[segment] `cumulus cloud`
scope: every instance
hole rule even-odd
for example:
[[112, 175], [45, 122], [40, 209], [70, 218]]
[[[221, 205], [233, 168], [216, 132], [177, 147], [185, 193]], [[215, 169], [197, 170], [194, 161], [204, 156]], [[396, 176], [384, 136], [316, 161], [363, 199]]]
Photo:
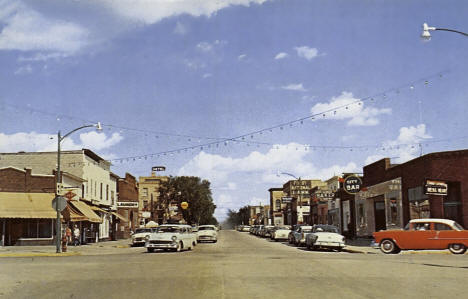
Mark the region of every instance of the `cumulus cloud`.
[[274, 59], [277, 60], [283, 59], [288, 57], [289, 56], [288, 54], [284, 52], [281, 52], [277, 54]]
[[14, 73], [16, 75], [20, 75], [29, 74], [33, 72], [33, 69], [31, 65], [27, 64], [27, 65], [19, 67]]
[[304, 92], [308, 90], [306, 89], [305, 89], [302, 83], [297, 83], [299, 84], [291, 84], [280, 87], [285, 90], [295, 91], [299, 91]]
[[297, 47], [293, 48], [296, 50], [298, 56], [304, 58], [309, 61], [318, 56], [318, 50], [315, 48], [311, 48], [307, 46], [300, 46], [302, 47]]
[[173, 31], [175, 34], [184, 35], [188, 33], [188, 27], [180, 22], [177, 22], [175, 27]]
[[268, 205], [269, 205], [269, 199], [267, 198], [252, 197], [249, 202], [250, 207], [251, 206]]
[[197, 17], [201, 16], [205, 16], [209, 17], [220, 10], [231, 6], [240, 5], [248, 7], [252, 4], [262, 4], [268, 0], [227, 0], [223, 1], [215, 0], [196, 0], [160, 1], [135, 0], [131, 1], [100, 0], [118, 15], [140, 23], [149, 24], [153, 24], [170, 17], [186, 14]]
[[208, 42], [204, 41], [197, 44], [196, 47], [197, 50], [204, 53], [208, 53], [213, 51], [217, 48], [221, 47], [227, 44], [227, 42], [226, 41], [216, 40], [213, 42]]
[[[43, 134], [35, 132], [25, 133], [22, 132], [9, 135], [0, 133], [0, 152], [13, 152], [24, 151], [28, 152], [41, 151], [57, 151], [57, 135]], [[89, 148], [93, 150], [104, 150], [109, 148], [120, 142], [123, 138], [120, 134], [116, 133], [109, 137], [105, 133], [89, 132], [80, 135], [80, 143], [76, 144], [72, 138], [65, 138], [61, 144], [62, 150], [69, 150], [85, 148]]]
[[87, 44], [88, 34], [87, 29], [77, 24], [52, 17], [47, 17], [20, 2], [6, 1], [0, 2], [0, 23], [3, 23], [3, 27], [0, 33], [0, 50], [15, 50], [28, 51], [41, 50], [57, 52], [71, 53], [75, 52]]
[[403, 163], [415, 158], [419, 156], [420, 150], [420, 146], [426, 139], [430, 139], [433, 137], [427, 133], [425, 124], [420, 124], [416, 126], [405, 127], [399, 128], [399, 134], [397, 138], [393, 140], [389, 140], [382, 143], [382, 151], [386, 154], [379, 154], [370, 156], [365, 160], [366, 165], [374, 162], [386, 157], [393, 157], [392, 161], [396, 163]]
[[275, 145], [265, 153], [254, 151], [244, 157], [238, 158], [226, 157], [219, 155], [201, 152], [186, 164], [179, 170], [178, 175], [195, 175], [209, 180], [221, 185], [229, 181], [230, 182], [229, 178], [238, 177], [247, 177], [255, 174], [255, 178], [260, 182], [267, 183], [280, 183], [285, 181], [285, 177], [277, 177], [277, 171], [285, 171], [293, 173], [298, 176], [303, 177], [327, 179], [337, 173], [358, 171], [356, 164], [351, 162], [344, 166], [336, 165], [326, 168], [320, 169], [313, 165], [307, 158], [310, 153], [305, 145], [296, 143], [290, 143], [285, 145]]
[[349, 119], [348, 125], [353, 126], [373, 126], [379, 124], [378, 115], [391, 114], [392, 110], [389, 108], [384, 108], [380, 109], [371, 107], [364, 107], [364, 103], [359, 99], [354, 97], [352, 93], [344, 91], [339, 97], [334, 97], [327, 103], [316, 103], [311, 109], [311, 115], [320, 115], [320, 119], [328, 119], [342, 120]]
[[242, 54], [238, 56], [238, 60], [240, 61], [244, 60], [247, 56], [246, 54]]
[[213, 76], [212, 75], [211, 73], [206, 73], [204, 74], [203, 75], [203, 79], [205, 79]]

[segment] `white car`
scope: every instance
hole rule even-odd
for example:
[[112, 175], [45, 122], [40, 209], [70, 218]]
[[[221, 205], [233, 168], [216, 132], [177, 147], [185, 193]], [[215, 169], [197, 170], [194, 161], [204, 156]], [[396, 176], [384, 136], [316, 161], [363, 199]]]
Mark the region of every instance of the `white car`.
[[165, 224], [160, 226], [156, 232], [150, 234], [146, 238], [145, 246], [148, 252], [152, 252], [156, 249], [170, 250], [173, 251], [192, 250], [196, 246], [197, 242], [195, 233], [192, 232], [192, 227], [188, 225], [172, 224]]
[[322, 248], [334, 249], [340, 251], [345, 247], [345, 237], [341, 235], [336, 227], [332, 225], [314, 225], [311, 232], [306, 237], [306, 241], [305, 241], [307, 249], [311, 250], [315, 249]]
[[200, 225], [197, 234], [197, 239], [199, 242], [204, 241], [211, 241], [215, 243], [217, 242], [217, 231], [215, 226], [213, 225]]
[[272, 232], [271, 239], [277, 241], [284, 240], [288, 240], [289, 233], [291, 232], [291, 227], [289, 226], [281, 226], [279, 227], [278, 227]]
[[146, 240], [144, 238], [153, 232], [157, 231], [157, 228], [137, 228], [135, 232], [131, 235], [131, 242], [132, 240], [131, 246], [144, 245]]

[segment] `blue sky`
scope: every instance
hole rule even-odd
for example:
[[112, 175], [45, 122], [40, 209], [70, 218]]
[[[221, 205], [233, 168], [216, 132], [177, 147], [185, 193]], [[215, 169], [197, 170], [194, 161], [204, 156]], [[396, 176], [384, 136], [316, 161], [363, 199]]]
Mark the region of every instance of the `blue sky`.
[[128, 0], [0, 1], [0, 152], [56, 150], [56, 131], [66, 132], [84, 124], [99, 121], [104, 124], [104, 132], [80, 131], [63, 142], [66, 149], [89, 148], [113, 162], [113, 172], [123, 176], [126, 171], [136, 176], [148, 175], [153, 165], [167, 166], [166, 175], [198, 175], [211, 181], [219, 220], [223, 219], [227, 210], [268, 201], [268, 188], [281, 186], [289, 177], [275, 175], [279, 171], [289, 172], [301, 177], [326, 179], [341, 172], [361, 172], [364, 165], [383, 157], [391, 157], [394, 162], [405, 162], [424, 153], [467, 148], [467, 61], [468, 39], [455, 33], [435, 31], [431, 41], [423, 43], [419, 37], [424, 21], [433, 26], [468, 31], [467, 3], [462, 1], [372, 1], [250, 0], [188, 0], [170, 1]]

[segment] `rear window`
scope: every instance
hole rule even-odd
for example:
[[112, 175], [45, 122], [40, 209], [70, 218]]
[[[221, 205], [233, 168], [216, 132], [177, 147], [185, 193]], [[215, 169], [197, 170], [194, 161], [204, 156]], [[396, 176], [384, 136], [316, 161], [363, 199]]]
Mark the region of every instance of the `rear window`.
[[215, 230], [215, 228], [213, 227], [199, 227], [199, 231], [204, 230]]

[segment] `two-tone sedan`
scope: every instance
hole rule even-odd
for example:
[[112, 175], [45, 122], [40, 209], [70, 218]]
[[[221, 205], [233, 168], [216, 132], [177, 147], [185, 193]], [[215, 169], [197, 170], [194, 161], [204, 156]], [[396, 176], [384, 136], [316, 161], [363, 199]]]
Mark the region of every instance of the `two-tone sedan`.
[[192, 232], [192, 228], [188, 225], [172, 224], [166, 224], [160, 226], [156, 232], [150, 234], [146, 238], [145, 246], [148, 252], [152, 252], [156, 249], [170, 250], [173, 251], [191, 250], [195, 247], [197, 243], [197, 239], [196, 235]]
[[398, 253], [402, 250], [417, 250], [430, 249], [435, 250], [448, 249], [455, 254], [464, 254], [468, 247], [468, 230], [464, 230], [463, 226], [452, 220], [444, 219], [429, 218], [425, 219], [412, 219], [403, 230], [385, 230], [373, 233], [375, 241], [379, 246], [382, 252], [386, 254]]
[[332, 225], [313, 225], [311, 233], [307, 234], [305, 243], [308, 250], [314, 250], [320, 248], [332, 249], [340, 251], [345, 247], [345, 237], [339, 233], [338, 228]]
[[218, 242], [217, 241], [217, 231], [215, 226], [213, 225], [200, 225], [198, 228], [197, 234], [197, 238], [198, 242], [206, 241], [210, 241], [214, 243]]
[[289, 233], [291, 232], [291, 227], [289, 226], [279, 226], [272, 232], [271, 237], [271, 239], [275, 241], [283, 241], [288, 240]]
[[157, 231], [157, 228], [149, 228], [143, 227], [141, 228], [137, 228], [133, 234], [131, 236], [131, 246], [138, 246], [138, 245], [142, 246], [144, 245], [146, 241], [145, 238], [150, 234]]

